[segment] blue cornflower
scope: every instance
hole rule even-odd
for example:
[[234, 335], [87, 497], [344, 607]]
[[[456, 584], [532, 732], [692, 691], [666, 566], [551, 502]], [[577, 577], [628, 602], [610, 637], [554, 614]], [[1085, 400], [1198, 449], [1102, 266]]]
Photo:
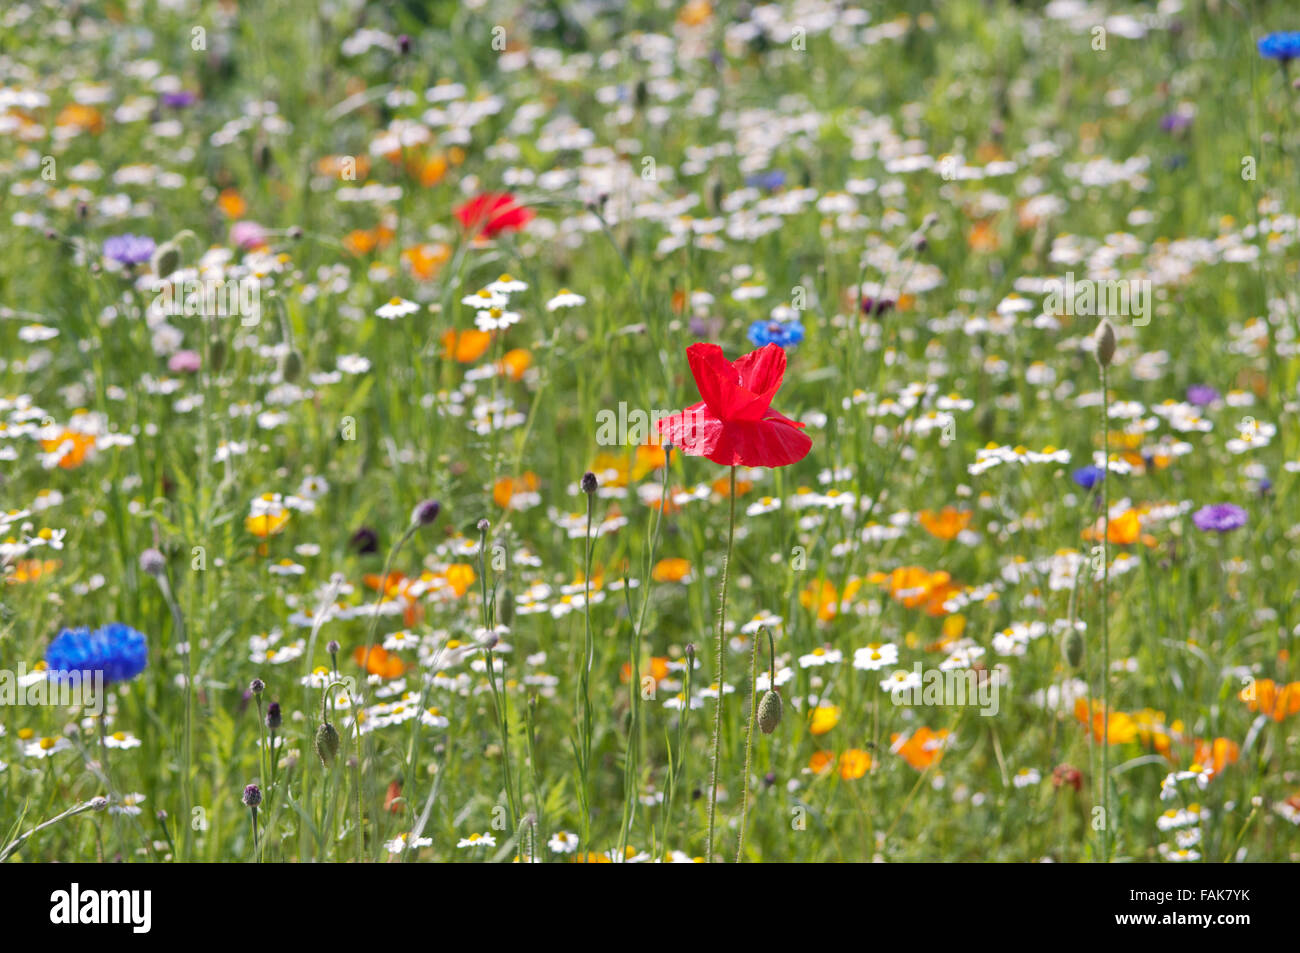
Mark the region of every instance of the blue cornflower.
[[802, 342], [804, 334], [803, 325], [797, 321], [758, 320], [752, 323], [748, 331], [748, 338], [758, 348], [774, 342], [784, 349]]
[[85, 627], [63, 630], [52, 641], [46, 651], [45, 662], [50, 673], [100, 671], [107, 683], [129, 680], [139, 674], [146, 667], [148, 650], [146, 636], [122, 623], [111, 623], [96, 630]]
[[1261, 38], [1257, 44], [1260, 55], [1265, 58], [1275, 59], [1285, 62], [1300, 57], [1300, 32], [1290, 31], [1271, 33]]
[[769, 191], [773, 191], [781, 187], [786, 183], [787, 177], [785, 172], [781, 170], [771, 170], [749, 176], [746, 180], [747, 185]]
[[1103, 468], [1093, 465], [1089, 465], [1076, 469], [1072, 474], [1072, 480], [1083, 489], [1090, 491], [1102, 480], [1104, 473]]
[[105, 257], [126, 265], [137, 265], [149, 261], [157, 246], [152, 238], [127, 233], [106, 239], [103, 244], [103, 253]]

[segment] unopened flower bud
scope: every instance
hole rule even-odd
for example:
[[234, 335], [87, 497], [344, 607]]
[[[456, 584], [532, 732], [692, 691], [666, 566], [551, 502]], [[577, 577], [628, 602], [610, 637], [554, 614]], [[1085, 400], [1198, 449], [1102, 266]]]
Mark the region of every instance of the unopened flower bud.
[[245, 787], [242, 797], [242, 800], [245, 805], [251, 808], [256, 809], [262, 801], [262, 793], [257, 784], [250, 784]]
[[332, 724], [328, 722], [322, 722], [315, 733], [314, 744], [316, 752], [323, 766], [328, 767], [337, 755], [340, 744], [339, 734]]
[[598, 487], [598, 481], [596, 476], [593, 472], [589, 471], [583, 474], [580, 484], [581, 490], [588, 495], [594, 494]]
[[145, 550], [140, 554], [139, 563], [142, 572], [148, 575], [157, 577], [162, 575], [166, 567], [166, 560], [163, 554], [157, 549], [152, 547]]
[[440, 512], [440, 502], [435, 499], [427, 499], [417, 504], [412, 513], [412, 525], [427, 526], [435, 522]]
[[763, 734], [772, 734], [781, 721], [783, 709], [781, 697], [777, 691], [770, 689], [761, 697], [758, 709], [758, 724]]
[[1116, 338], [1114, 328], [1108, 320], [1103, 318], [1099, 325], [1095, 334], [1095, 352], [1098, 363], [1103, 369], [1109, 367], [1113, 359], [1116, 349]]

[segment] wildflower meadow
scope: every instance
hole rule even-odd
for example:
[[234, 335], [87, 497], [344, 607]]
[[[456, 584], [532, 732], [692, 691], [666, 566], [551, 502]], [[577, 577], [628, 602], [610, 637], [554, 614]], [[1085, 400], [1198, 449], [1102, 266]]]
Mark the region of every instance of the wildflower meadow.
[[8, 0], [0, 11], [0, 862], [497, 863], [1006, 862], [1208, 864], [1300, 859], [1300, 505], [1300, 291], [1300, 9], [1246, 0], [775, 0], [768, 2], [417, 0]]

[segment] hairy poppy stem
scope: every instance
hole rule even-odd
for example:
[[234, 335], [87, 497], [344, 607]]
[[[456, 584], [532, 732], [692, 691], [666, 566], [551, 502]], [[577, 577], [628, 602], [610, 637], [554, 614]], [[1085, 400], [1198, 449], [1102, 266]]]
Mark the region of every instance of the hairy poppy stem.
[[717, 670], [717, 706], [715, 711], [707, 836], [707, 862], [712, 862], [715, 837], [716, 810], [722, 729], [722, 712], [725, 699], [725, 622], [729, 572], [733, 549], [735, 528], [736, 468], [734, 464], [730, 467], [729, 504], [730, 509], [728, 543], [723, 565], [719, 611], [716, 654]]
[[[750, 691], [751, 703], [747, 727], [742, 806], [737, 852], [737, 863], [743, 862], [744, 843], [746, 834], [754, 727], [757, 720], [757, 691], [756, 687], [758, 650], [761, 633], [766, 633], [771, 644], [770, 633], [764, 625], [755, 635], [751, 647]], [[772, 662], [773, 668], [769, 688], [775, 688], [774, 673], [774, 652]]]
[[1109, 862], [1109, 830], [1111, 822], [1109, 806], [1109, 671], [1110, 665], [1109, 642], [1108, 569], [1109, 519], [1109, 409], [1107, 364], [1103, 362], [1100, 368], [1102, 395], [1103, 462], [1102, 485], [1103, 517], [1102, 546], [1102, 661], [1103, 729], [1101, 750], [1102, 764], [1101, 776], [1103, 812], [1101, 837], [1103, 862]]

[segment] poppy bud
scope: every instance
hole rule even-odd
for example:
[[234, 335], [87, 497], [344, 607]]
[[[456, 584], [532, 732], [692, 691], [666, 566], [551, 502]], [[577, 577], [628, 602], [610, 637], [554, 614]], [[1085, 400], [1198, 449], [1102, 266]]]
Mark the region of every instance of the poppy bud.
[[156, 278], [165, 278], [171, 275], [179, 269], [181, 264], [181, 257], [180, 250], [174, 242], [168, 240], [156, 248], [151, 260], [151, 268]]
[[496, 617], [503, 625], [512, 626], [515, 616], [515, 599], [511, 589], [507, 586], [502, 588], [496, 598]]
[[1078, 668], [1082, 660], [1084, 645], [1082, 637], [1078, 629], [1072, 625], [1062, 638], [1061, 647], [1063, 656], [1070, 668]]
[[328, 722], [322, 722], [315, 733], [314, 744], [316, 752], [323, 766], [328, 767], [337, 755], [340, 744], [339, 734], [332, 724]]
[[769, 689], [761, 698], [758, 709], [758, 724], [763, 734], [770, 734], [774, 731], [781, 721], [783, 709], [781, 697], [777, 691]]
[[1098, 363], [1103, 369], [1109, 367], [1113, 359], [1116, 349], [1116, 338], [1114, 328], [1108, 320], [1103, 319], [1098, 326], [1095, 336], [1095, 352]]
[[291, 349], [281, 355], [279, 366], [280, 377], [285, 381], [291, 383], [299, 377], [303, 364], [302, 355], [295, 349]]
[[213, 372], [220, 372], [225, 362], [226, 354], [226, 346], [224, 340], [218, 336], [214, 335], [209, 338], [209, 365]]

